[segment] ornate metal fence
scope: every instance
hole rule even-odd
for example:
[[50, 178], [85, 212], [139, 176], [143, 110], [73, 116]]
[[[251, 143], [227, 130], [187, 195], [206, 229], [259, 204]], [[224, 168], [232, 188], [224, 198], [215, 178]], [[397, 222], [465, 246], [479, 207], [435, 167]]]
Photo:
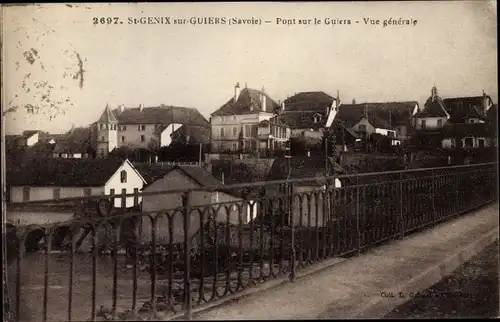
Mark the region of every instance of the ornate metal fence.
[[[329, 258], [358, 254], [387, 240], [397, 239], [495, 201], [497, 197], [497, 163], [462, 166], [302, 179], [256, 183], [226, 187], [243, 190], [243, 197], [232, 202], [200, 204], [194, 197], [201, 189], [58, 200], [65, 206], [80, 204], [78, 214], [72, 221], [44, 226], [12, 227], [3, 235], [8, 246], [7, 281], [10, 313], [13, 319], [55, 321], [147, 318], [152, 319], [184, 314], [190, 319], [192, 309], [274, 278], [287, 275], [293, 282], [297, 270]], [[161, 196], [174, 193], [183, 202], [181, 207], [152, 212], [143, 211], [148, 195]], [[113, 199], [120, 198], [125, 206], [125, 198], [132, 196], [138, 206], [131, 209], [112, 209]], [[26, 204], [42, 205], [49, 202], [31, 202]], [[207, 195], [217, 192], [204, 190]]]

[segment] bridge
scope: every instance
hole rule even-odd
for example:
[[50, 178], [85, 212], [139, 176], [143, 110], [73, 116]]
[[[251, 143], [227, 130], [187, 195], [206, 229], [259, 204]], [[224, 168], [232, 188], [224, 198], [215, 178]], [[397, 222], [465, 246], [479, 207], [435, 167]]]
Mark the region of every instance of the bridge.
[[[193, 312], [278, 280], [287, 279], [293, 284], [296, 278], [311, 268], [352, 257], [361, 258], [370, 250], [377, 249], [394, 241], [399, 241], [497, 201], [497, 162], [451, 167], [346, 175], [340, 176], [251, 183], [224, 187], [243, 191], [241, 200], [216, 204], [195, 205], [190, 196], [195, 192], [208, 189], [198, 189], [65, 199], [60, 203], [94, 204], [97, 215], [83, 216], [61, 223], [10, 228], [6, 235], [11, 246], [7, 273], [9, 310], [14, 319], [55, 321], [150, 318], [169, 319], [181, 316], [191, 320]], [[151, 212], [143, 212], [139, 204], [133, 209], [111, 209], [114, 200], [134, 196], [136, 201], [153, 194], [159, 196], [175, 192], [182, 200], [182, 207]], [[69, 227], [65, 236], [69, 245], [57, 254], [51, 253], [55, 230], [61, 226]], [[39, 249], [27, 248], [28, 236], [36, 230], [44, 244]], [[84, 239], [91, 244], [87, 251], [78, 251]], [[40, 205], [44, 201], [25, 203]], [[339, 179], [343, 186], [334, 185]]]

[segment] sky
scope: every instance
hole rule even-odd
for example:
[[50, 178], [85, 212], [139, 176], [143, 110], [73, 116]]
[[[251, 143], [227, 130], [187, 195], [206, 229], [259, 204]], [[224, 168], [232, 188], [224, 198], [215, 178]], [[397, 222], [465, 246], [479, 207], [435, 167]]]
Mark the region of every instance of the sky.
[[[277, 102], [302, 91], [323, 91], [333, 96], [339, 91], [342, 102], [372, 102], [417, 100], [422, 107], [435, 84], [441, 97], [481, 95], [483, 90], [498, 102], [497, 31], [496, 1], [399, 2], [229, 3], [51, 4], [3, 7], [3, 70], [2, 107], [4, 111], [18, 105], [17, 110], [6, 113], [4, 124], [7, 135], [35, 129], [61, 134], [74, 126], [86, 126], [96, 121], [106, 106], [157, 106], [161, 104], [196, 108], [207, 118], [233, 96], [235, 84], [264, 90]], [[170, 20], [211, 17], [261, 20], [261, 25], [208, 24], [129, 24], [128, 20], [143, 17], [170, 17]], [[93, 17], [117, 17], [123, 24], [93, 24]], [[415, 25], [382, 25], [388, 18], [418, 21]], [[322, 24], [299, 25], [297, 19], [318, 19]], [[325, 20], [350, 20], [351, 24], [325, 24]], [[296, 24], [276, 24], [278, 19], [296, 19]], [[365, 19], [381, 21], [378, 25], [365, 24]], [[25, 107], [34, 106], [34, 113], [29, 113]]]

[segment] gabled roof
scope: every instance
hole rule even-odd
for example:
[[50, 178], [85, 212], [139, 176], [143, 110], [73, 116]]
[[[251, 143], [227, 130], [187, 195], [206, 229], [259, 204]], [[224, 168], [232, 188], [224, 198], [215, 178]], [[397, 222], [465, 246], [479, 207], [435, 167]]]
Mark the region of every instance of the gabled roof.
[[324, 112], [326, 107], [327, 108], [331, 107], [335, 98], [327, 94], [322, 91], [314, 91], [310, 92], [301, 92], [292, 96], [288, 98], [284, 101], [285, 111], [307, 111]]
[[36, 134], [42, 132], [38, 130], [25, 130], [27, 131], [23, 131], [22, 136], [22, 137], [26, 139]]
[[186, 124], [209, 127], [210, 123], [201, 115], [197, 109], [193, 108], [170, 106], [162, 105], [157, 107], [129, 108], [125, 108], [122, 113], [116, 108], [113, 113], [120, 124], [162, 124], [167, 126], [173, 123]]
[[[15, 186], [44, 186], [97, 187], [104, 186], [114, 173], [119, 169], [121, 165], [127, 162], [133, 167], [127, 159], [125, 161], [112, 158], [104, 159], [76, 159], [54, 158], [36, 158], [18, 166], [23, 170], [19, 172], [18, 168], [14, 167], [12, 171], [7, 171], [8, 181], [8, 185]], [[9, 175], [9, 173], [17, 175]]]
[[[312, 92], [302, 92], [294, 95], [288, 98], [284, 101], [284, 110], [281, 114], [281, 116], [286, 123], [292, 128], [311, 128], [316, 129], [324, 127], [326, 124], [328, 116], [328, 112], [336, 98], [333, 97], [321, 91], [314, 91]], [[314, 122], [316, 113], [319, 117], [317, 124]]]
[[411, 122], [412, 113], [414, 109], [419, 104], [415, 101], [403, 101], [399, 102], [383, 102], [351, 104], [343, 104], [339, 106], [338, 111], [335, 117], [335, 120], [341, 121], [348, 127], [352, 127], [364, 117], [365, 108], [367, 109], [368, 121], [373, 125], [378, 128], [392, 129], [396, 126], [403, 125], [409, 126]]
[[111, 110], [108, 105], [107, 105], [104, 111], [101, 115], [97, 122], [100, 123], [114, 123], [118, 122], [115, 116]]
[[[246, 114], [250, 114], [262, 112], [272, 113], [278, 109], [279, 109], [279, 105], [270, 97], [266, 93], [262, 91], [248, 88], [243, 88], [240, 93], [236, 102], [233, 97], [217, 110], [211, 114], [212, 116], [235, 115]], [[262, 106], [261, 95], [265, 95], [266, 99], [266, 106]]]
[[476, 96], [474, 97], [468, 97], [448, 98], [443, 100], [444, 107], [450, 116], [450, 121], [455, 122], [461, 123], [467, 118], [474, 118], [485, 119], [485, 110], [484, 101], [485, 97], [481, 96]]
[[179, 165], [170, 171], [176, 170], [174, 169], [179, 169], [196, 182], [201, 186], [206, 188], [210, 188], [217, 189], [223, 186], [222, 182], [217, 179], [211, 174], [201, 167], [199, 166], [195, 166]]

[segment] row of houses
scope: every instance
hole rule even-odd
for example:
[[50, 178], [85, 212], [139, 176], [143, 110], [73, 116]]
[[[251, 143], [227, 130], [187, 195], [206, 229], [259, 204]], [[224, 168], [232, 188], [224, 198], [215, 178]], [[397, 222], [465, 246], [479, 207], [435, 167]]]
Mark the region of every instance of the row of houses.
[[182, 144], [200, 144], [210, 147], [202, 151], [213, 159], [218, 159], [223, 155], [237, 152], [263, 155], [267, 152], [289, 148], [289, 140], [303, 140], [309, 147], [321, 143], [325, 133], [341, 133], [340, 137], [349, 142], [368, 138], [374, 133], [391, 138], [391, 145], [398, 145], [416, 136], [425, 134], [432, 137], [434, 143], [444, 148], [476, 148], [494, 145], [497, 106], [488, 94], [470, 97], [444, 98], [439, 97], [436, 86], [432, 88], [431, 95], [422, 108], [417, 101], [384, 102], [345, 103], [340, 100], [339, 93], [334, 97], [322, 91], [302, 92], [294, 95], [281, 102], [277, 102], [262, 89], [241, 88], [236, 84], [233, 95], [218, 109], [212, 113], [209, 121], [202, 116], [197, 109], [162, 105], [153, 107], [126, 107], [122, 105], [114, 109], [106, 106], [100, 117], [88, 127], [71, 129], [68, 133], [53, 135], [39, 131], [26, 131], [20, 136], [6, 136], [7, 147], [23, 146], [27, 155], [41, 154], [65, 158], [107, 157], [114, 151], [121, 149], [135, 150], [140, 149], [155, 152], [176, 142]]

